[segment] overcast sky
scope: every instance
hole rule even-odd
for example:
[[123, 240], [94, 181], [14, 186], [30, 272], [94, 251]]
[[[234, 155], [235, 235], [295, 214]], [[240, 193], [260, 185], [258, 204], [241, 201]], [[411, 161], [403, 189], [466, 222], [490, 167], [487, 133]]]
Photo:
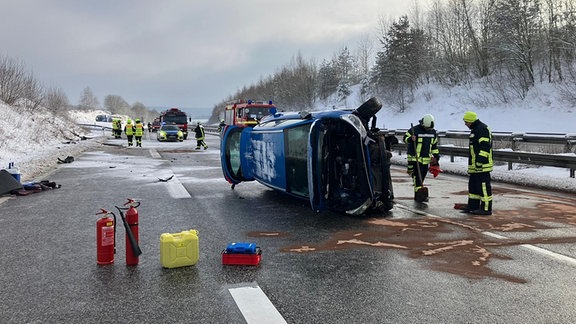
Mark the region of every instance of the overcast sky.
[[105, 96], [110, 94], [119, 95], [131, 104], [138, 101], [148, 106], [172, 106], [194, 108], [210, 108], [241, 88], [257, 82], [260, 78], [271, 75], [299, 53], [307, 60], [314, 59], [318, 62], [329, 58], [346, 45], [353, 52], [362, 38], [371, 37], [376, 47], [380, 18], [394, 19], [409, 12], [412, 1], [402, 0], [215, 0], [100, 0], [96, 1], [68, 0], [1, 0], [0, 5], [2, 16], [0, 23], [0, 55], [22, 60], [42, 83], [60, 88], [67, 94], [72, 104], [77, 104], [83, 89], [88, 86], [102, 103]]

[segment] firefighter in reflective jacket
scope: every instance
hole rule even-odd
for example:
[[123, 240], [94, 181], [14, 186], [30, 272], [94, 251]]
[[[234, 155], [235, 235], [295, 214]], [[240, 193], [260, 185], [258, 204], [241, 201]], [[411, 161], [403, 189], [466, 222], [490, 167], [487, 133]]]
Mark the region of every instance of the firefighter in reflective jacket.
[[218, 127], [218, 132], [221, 133], [224, 128], [226, 125], [226, 124], [224, 119], [221, 119], [221, 120]]
[[142, 138], [144, 131], [144, 127], [140, 119], [136, 119], [135, 122], [135, 129], [134, 133], [136, 141], [136, 146], [138, 147], [142, 147]]
[[135, 129], [130, 118], [129, 120], [128, 118], [127, 123], [124, 129], [124, 133], [126, 134], [128, 143], [128, 147], [133, 146], [133, 137]]
[[420, 202], [428, 200], [427, 196], [421, 196], [417, 194], [423, 186], [423, 182], [428, 172], [429, 166], [439, 166], [439, 150], [437, 146], [438, 142], [437, 132], [434, 128], [434, 117], [428, 113], [420, 119], [418, 125], [411, 128], [407, 131], [404, 137], [404, 141], [407, 145], [407, 155], [408, 165], [407, 172], [413, 178], [414, 192], [415, 194], [414, 199]]
[[493, 169], [492, 135], [490, 130], [487, 125], [480, 121], [476, 113], [469, 111], [464, 114], [463, 119], [465, 124], [470, 130], [469, 143], [468, 174], [469, 174], [468, 195], [468, 204], [463, 208], [463, 212], [479, 215], [492, 215], [492, 201], [491, 178], [490, 173]]
[[115, 117], [112, 121], [112, 135], [113, 135], [115, 139], [117, 139], [121, 138], [122, 129], [121, 128], [121, 120], [116, 118]]
[[201, 124], [202, 123], [198, 122], [194, 130], [195, 134], [195, 137], [197, 141], [197, 144], [196, 149], [199, 150], [201, 146], [205, 148], [204, 149], [205, 151], [208, 147], [206, 143], [204, 141], [205, 137], [205, 133], [204, 128]]

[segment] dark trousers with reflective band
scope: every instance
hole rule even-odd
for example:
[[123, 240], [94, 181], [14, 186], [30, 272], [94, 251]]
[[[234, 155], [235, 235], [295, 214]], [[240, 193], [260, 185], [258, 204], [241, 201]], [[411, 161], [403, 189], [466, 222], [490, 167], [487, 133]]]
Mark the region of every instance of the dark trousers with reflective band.
[[199, 149], [202, 145], [202, 147], [206, 148], [208, 147], [206, 143], [205, 143], [203, 139], [197, 139], [197, 147], [195, 147]]
[[469, 194], [468, 205], [469, 210], [477, 210], [492, 211], [492, 200], [491, 179], [490, 172], [484, 172], [482, 173], [471, 173], [470, 175], [468, 187]]
[[423, 185], [423, 181], [425, 178], [428, 172], [428, 166], [427, 164], [417, 163], [420, 168], [420, 173], [421, 177], [420, 179], [419, 175], [415, 161], [410, 161], [409, 164], [409, 170], [412, 170], [412, 175], [414, 190], [414, 192], [417, 192]]

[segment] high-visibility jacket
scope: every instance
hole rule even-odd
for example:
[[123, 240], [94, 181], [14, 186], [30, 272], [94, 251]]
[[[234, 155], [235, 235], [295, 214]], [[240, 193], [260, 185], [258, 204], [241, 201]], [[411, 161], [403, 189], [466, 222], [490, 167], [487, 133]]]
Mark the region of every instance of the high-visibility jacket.
[[131, 136], [134, 134], [134, 128], [132, 124], [130, 123], [128, 123], [125, 127], [125, 129], [124, 130], [126, 135]]
[[478, 120], [477, 120], [470, 125], [469, 148], [468, 173], [474, 173], [491, 172], [493, 168], [492, 135], [490, 130], [487, 125]]
[[[415, 162], [418, 156], [418, 163], [426, 165], [430, 163], [432, 156], [439, 160], [438, 138], [436, 130], [432, 128], [426, 128], [421, 125], [417, 125], [407, 131], [404, 137], [404, 141], [407, 145], [407, 160], [410, 162]], [[416, 144], [412, 140], [412, 135], [416, 135]]]
[[198, 124], [194, 130], [195, 132], [195, 136], [196, 140], [204, 140], [205, 136], [205, 132], [203, 126]]
[[143, 125], [142, 123], [137, 121], [135, 125], [135, 136], [139, 137], [143, 136]]

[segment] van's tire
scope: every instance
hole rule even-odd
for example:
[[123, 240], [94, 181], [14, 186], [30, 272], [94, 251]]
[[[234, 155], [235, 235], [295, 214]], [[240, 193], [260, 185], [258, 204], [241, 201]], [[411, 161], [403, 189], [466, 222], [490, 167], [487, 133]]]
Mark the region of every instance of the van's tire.
[[357, 108], [355, 111], [356, 114], [366, 121], [370, 120], [382, 107], [382, 103], [380, 101], [377, 97], [372, 97]]

